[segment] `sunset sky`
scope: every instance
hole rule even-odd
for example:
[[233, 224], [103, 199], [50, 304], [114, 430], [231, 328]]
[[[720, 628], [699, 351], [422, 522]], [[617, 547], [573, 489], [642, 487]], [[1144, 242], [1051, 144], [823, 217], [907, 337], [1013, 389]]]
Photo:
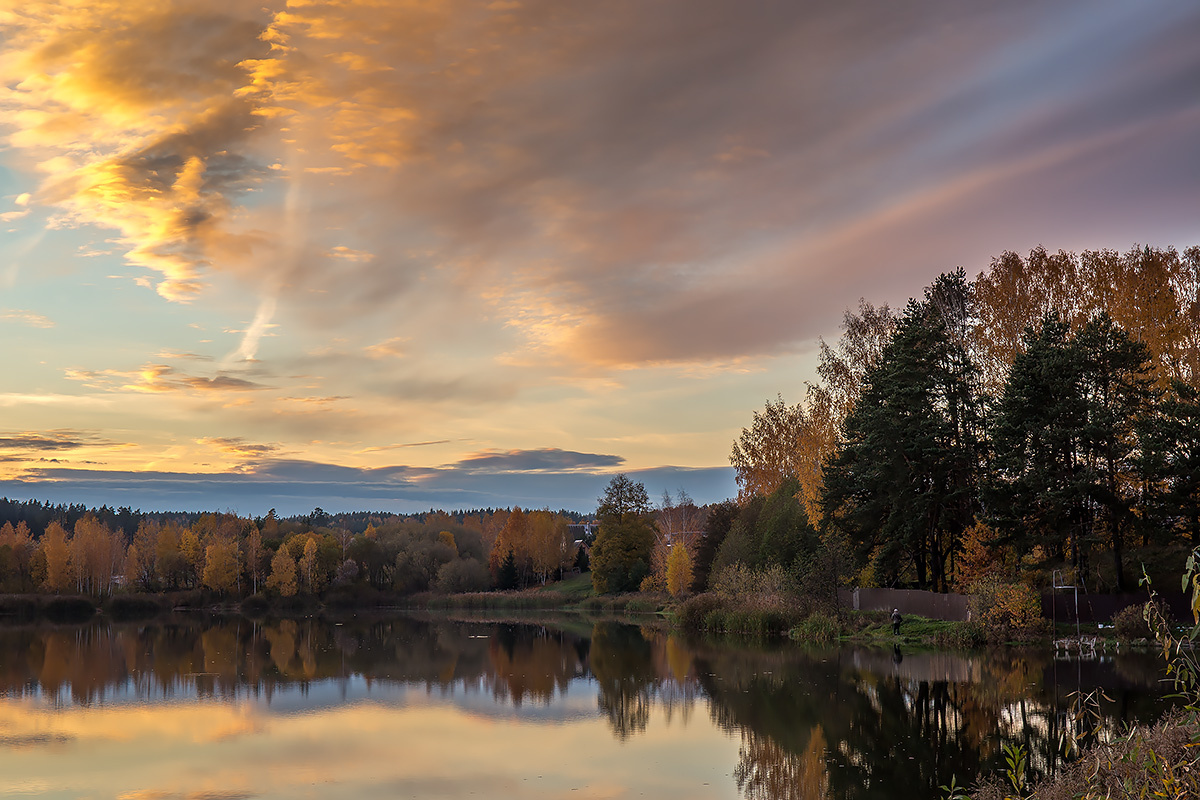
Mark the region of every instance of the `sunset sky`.
[[0, 496], [144, 508], [298, 512], [523, 506], [591, 510], [612, 471], [642, 479], [653, 497], [682, 488], [702, 502], [736, 493], [727, 458], [735, 436], [776, 393], [794, 403], [814, 376], [816, 338], [837, 339], [842, 313], [860, 299], [901, 304], [938, 274], [962, 265], [973, 277], [1004, 251], [1200, 245], [1200, 4], [1193, 0], [908, 0], [904, 2], [736, 0], [554, 0], [475, 2], [316, 0], [0, 0]]

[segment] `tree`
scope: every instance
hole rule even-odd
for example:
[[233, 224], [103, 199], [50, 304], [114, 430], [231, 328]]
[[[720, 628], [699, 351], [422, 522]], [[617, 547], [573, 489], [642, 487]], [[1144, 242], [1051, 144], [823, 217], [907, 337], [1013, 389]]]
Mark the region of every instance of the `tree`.
[[673, 545], [667, 561], [666, 582], [668, 592], [676, 598], [688, 592], [692, 582], [692, 559], [687, 546], [682, 542]]
[[1083, 387], [1087, 422], [1081, 434], [1089, 469], [1088, 496], [1102, 508], [1108, 542], [1112, 551], [1117, 592], [1125, 589], [1123, 555], [1126, 537], [1132, 522], [1134, 505], [1139, 500], [1137, 474], [1137, 428], [1141, 418], [1157, 397], [1149, 346], [1143, 341], [1134, 339], [1102, 311], [1079, 332], [1078, 341], [1084, 357]]
[[1080, 568], [1083, 551], [1079, 542], [1090, 532], [1081, 438], [1086, 412], [1081, 390], [1083, 357], [1070, 336], [1069, 326], [1052, 312], [1044, 317], [1039, 328], [1026, 328], [1024, 350], [1016, 355], [990, 424], [993, 457], [991, 470], [983, 492], [989, 524], [1001, 533], [1000, 542], [1010, 543], [1020, 551], [1030, 551], [1037, 543]]
[[179, 548], [183, 559], [184, 573], [186, 585], [191, 586], [197, 585], [203, 572], [205, 551], [199, 532], [195, 527], [189, 527], [182, 532], [179, 539]]
[[210, 589], [221, 594], [230, 594], [237, 589], [240, 569], [236, 544], [231, 541], [220, 540], [206, 547], [205, 564], [202, 579], [204, 585]]
[[818, 339], [820, 348], [817, 372], [821, 379], [819, 391], [826, 396], [835, 426], [839, 428], [858, 400], [865, 382], [867, 372], [879, 362], [896, 329], [897, 319], [887, 304], [876, 307], [860, 298], [858, 314], [846, 309], [843, 319], [843, 332], [835, 348], [831, 347], [822, 339]]
[[32, 578], [32, 560], [37, 547], [30, 534], [29, 525], [21, 519], [14, 527], [11, 522], [6, 522], [0, 530], [0, 547], [6, 546], [10, 548], [11, 555], [9, 587], [15, 591], [28, 591], [34, 589], [36, 585]]
[[145, 572], [142, 559], [137, 545], [130, 543], [126, 553], [125, 564], [124, 583], [127, 588], [134, 589], [145, 589]]
[[543, 585], [553, 573], [559, 572], [570, 564], [574, 558], [574, 544], [569, 534], [569, 523], [567, 518], [546, 510], [542, 510], [529, 513], [528, 536], [528, 547], [533, 568]]
[[1175, 533], [1185, 533], [1193, 547], [1200, 543], [1200, 389], [1176, 379], [1154, 413], [1144, 415], [1139, 425], [1140, 459], [1138, 463], [1140, 478], [1148, 488], [1147, 511], [1143, 523], [1145, 532], [1162, 531], [1171, 539]]
[[251, 589], [253, 593], [257, 593], [259, 589], [259, 582], [263, 575], [265, 552], [262, 541], [262, 535], [258, 526], [251, 521], [249, 527], [245, 545], [246, 553], [246, 569], [251, 581]]
[[181, 584], [186, 570], [187, 562], [180, 548], [180, 530], [178, 525], [172, 521], [161, 526], [158, 531], [158, 537], [155, 546], [155, 567], [159, 582], [169, 588], [176, 588]]
[[735, 502], [727, 500], [709, 507], [693, 562], [693, 572], [694, 576], [692, 590], [696, 592], [704, 591], [708, 584], [710, 569], [718, 550], [738, 517], [739, 507]]
[[41, 539], [40, 550], [44, 555], [46, 567], [45, 585], [48, 590], [54, 592], [60, 592], [67, 588], [70, 580], [69, 563], [69, 553], [66, 530], [56, 520], [48, 525]]
[[644, 514], [649, 513], [651, 509], [649, 499], [644, 486], [641, 482], [635, 482], [631, 480], [623, 473], [619, 473], [610, 480], [603, 496], [599, 498], [598, 517], [611, 516], [619, 516], [625, 514]]
[[665, 489], [656, 516], [656, 535], [651, 557], [651, 573], [661, 585], [665, 585], [669, 555], [676, 544], [685, 545], [691, 551], [695, 545], [694, 540], [699, 538], [702, 514], [685, 490], [680, 489], [675, 498]]
[[297, 590], [296, 569], [296, 563], [287, 547], [281, 545], [272, 560], [272, 571], [266, 582], [267, 587], [275, 590], [283, 597], [290, 597], [296, 594]]
[[78, 591], [98, 595], [105, 595], [110, 591], [113, 575], [122, 573], [121, 568], [125, 547], [119, 536], [92, 514], [86, 514], [75, 522], [74, 533], [69, 544], [70, 555], [69, 562]]
[[511, 556], [517, 577], [512, 586], [505, 585], [504, 588], [520, 588], [527, 584], [533, 568], [530, 544], [530, 517], [519, 507], [515, 507], [508, 516], [503, 527], [493, 542], [489, 558], [489, 568], [499, 586], [502, 582], [499, 573], [503, 561]]
[[612, 478], [599, 502], [598, 516], [600, 523], [591, 558], [593, 588], [599, 594], [636, 590], [650, 571], [650, 559], [655, 537], [655, 528], [648, 498], [643, 483], [630, 481], [623, 473]]
[[495, 583], [498, 590], [505, 591], [512, 590], [518, 588], [519, 582], [519, 577], [513, 553], [510, 549], [500, 560], [495, 577]]
[[825, 520], [857, 547], [859, 559], [871, 559], [885, 584], [897, 582], [905, 566], [911, 566], [917, 586], [947, 590], [949, 564], [963, 530], [972, 523], [978, 498], [975, 477], [981, 454], [978, 395], [973, 391], [974, 368], [962, 345], [955, 342], [953, 320], [936, 298], [970, 293], [961, 271], [940, 277], [926, 292], [924, 301], [911, 300], [879, 362], [866, 372], [864, 391], [846, 421], [845, 441], [825, 467]]
[[730, 459], [738, 486], [738, 501], [743, 504], [754, 495], [768, 496], [785, 480], [796, 478], [799, 471], [797, 461], [807, 419], [804, 407], [800, 403], [789, 407], [780, 395], [774, 403], [768, 401], [762, 412], [755, 412], [750, 428], [744, 428], [738, 440], [734, 443]]
[[304, 543], [303, 555], [298, 564], [299, 575], [303, 584], [303, 588], [306, 593], [314, 594], [319, 590], [318, 581], [317, 558], [318, 546], [315, 538], [311, 534]]
[[1143, 471], [1137, 436], [1141, 419], [1155, 398], [1148, 346], [1133, 339], [1102, 311], [1074, 336], [1056, 314], [1046, 315], [1039, 331], [1027, 330], [1025, 352], [1016, 356], [992, 425], [994, 471], [984, 491], [992, 524], [1006, 534], [1002, 539], [1026, 550], [1039, 543], [1051, 558], [1063, 558], [1082, 571], [1088, 545], [1107, 543], [1112, 553], [1116, 589], [1124, 589], [1123, 550], [1138, 499], [1139, 473]]

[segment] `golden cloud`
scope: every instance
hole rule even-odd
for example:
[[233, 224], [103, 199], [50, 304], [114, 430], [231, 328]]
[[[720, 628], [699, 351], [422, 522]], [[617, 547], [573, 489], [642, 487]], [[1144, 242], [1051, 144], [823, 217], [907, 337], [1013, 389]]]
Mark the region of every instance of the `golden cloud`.
[[247, 19], [209, 3], [30, 2], [11, 12], [6, 22], [6, 53], [0, 61], [0, 73], [11, 87], [0, 92], [0, 105], [10, 116], [14, 129], [9, 139], [15, 146], [41, 155], [40, 167], [47, 177], [33, 199], [60, 208], [57, 225], [93, 224], [118, 231], [129, 263], [160, 273], [159, 294], [180, 301], [197, 292], [213, 250], [232, 248], [234, 235], [222, 227], [232, 205], [230, 194], [256, 179], [257, 170], [243, 152], [245, 142], [262, 124], [252, 101], [237, 94], [247, 76], [236, 64], [269, 49], [258, 37], [266, 22]]
[[207, 393], [232, 391], [237, 392], [262, 390], [270, 387], [247, 379], [221, 372], [211, 376], [190, 375], [166, 364], [149, 363], [134, 371], [69, 369], [64, 372], [67, 379], [81, 382], [90, 387], [107, 391], [129, 391], [152, 394], [188, 391]]

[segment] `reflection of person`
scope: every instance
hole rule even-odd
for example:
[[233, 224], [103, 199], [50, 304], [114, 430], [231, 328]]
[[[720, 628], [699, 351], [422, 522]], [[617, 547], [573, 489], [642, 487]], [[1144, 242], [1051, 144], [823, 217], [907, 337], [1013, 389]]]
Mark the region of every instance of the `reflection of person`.
[[893, 626], [893, 631], [894, 635], [898, 635], [900, 631], [900, 626], [902, 621], [902, 617], [897, 607], [892, 612], [891, 618]]

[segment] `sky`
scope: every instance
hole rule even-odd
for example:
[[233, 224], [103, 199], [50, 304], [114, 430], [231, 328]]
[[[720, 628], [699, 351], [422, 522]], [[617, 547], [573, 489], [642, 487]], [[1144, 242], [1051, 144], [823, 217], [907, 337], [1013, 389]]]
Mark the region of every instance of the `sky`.
[[613, 472], [643, 480], [652, 497], [682, 489], [702, 503], [735, 495], [730, 445], [767, 400], [799, 401], [815, 374], [818, 340], [836, 341], [844, 312], [860, 300], [901, 305], [939, 274], [961, 266], [973, 277], [1001, 253], [1200, 244], [1200, 5], [1193, 0], [907, 0], [901, 4], [848, 0], [498, 0], [494, 2], [371, 0], [0, 0], [0, 496], [158, 510], [229, 510], [239, 513], [525, 507], [591, 511]]

